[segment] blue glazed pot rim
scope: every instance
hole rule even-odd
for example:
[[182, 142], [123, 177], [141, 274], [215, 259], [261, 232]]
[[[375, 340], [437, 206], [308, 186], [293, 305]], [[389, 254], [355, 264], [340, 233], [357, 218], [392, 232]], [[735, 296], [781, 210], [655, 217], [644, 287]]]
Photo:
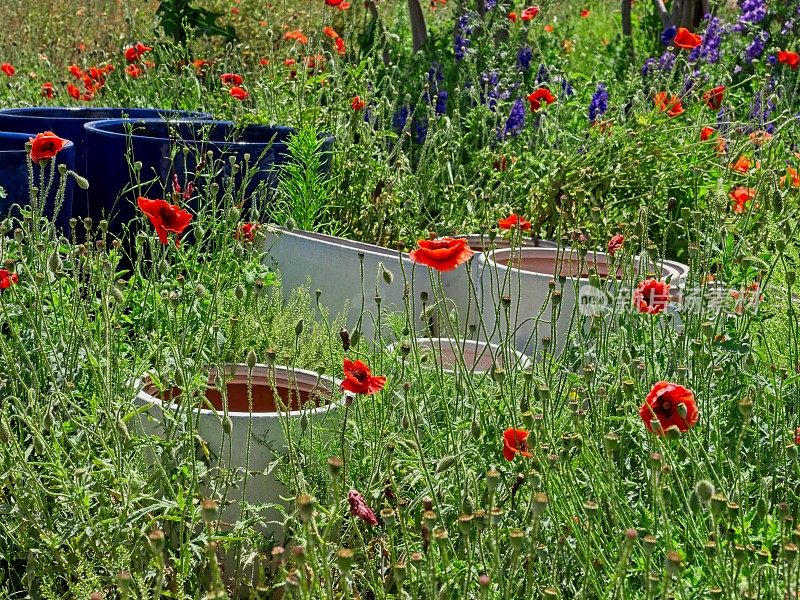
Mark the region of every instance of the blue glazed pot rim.
[[[0, 139], [12, 139], [21, 140], [23, 147], [20, 149], [6, 150], [0, 149], [0, 155], [6, 155], [21, 153], [29, 153], [24, 147], [24, 144], [32, 138], [33, 138], [38, 134], [33, 134], [13, 132], [0, 132]], [[65, 143], [62, 149], [72, 148], [74, 145], [72, 141], [65, 139]]]
[[172, 117], [177, 117], [184, 119], [200, 118], [204, 119], [213, 116], [209, 113], [194, 111], [154, 108], [108, 107], [76, 107], [46, 106], [44, 107], [20, 107], [0, 109], [0, 116], [21, 117], [28, 119], [41, 119], [45, 120], [58, 119], [80, 121], [120, 118], [121, 114], [133, 115], [134, 120], [137, 113], [145, 113], [150, 114], [154, 112]]
[[[230, 131], [262, 131], [266, 133], [282, 134], [286, 135], [296, 132], [295, 128], [289, 126], [252, 124], [240, 126], [231, 121], [227, 121], [208, 119], [179, 119], [167, 121], [160, 119], [106, 119], [91, 121], [84, 124], [84, 129], [98, 135], [116, 138], [126, 138], [130, 135], [120, 127], [125, 124], [137, 125], [155, 125], [162, 126], [166, 124], [172, 126], [188, 125], [194, 127], [224, 127]], [[217, 145], [234, 145], [241, 148], [259, 148], [270, 142], [266, 140], [253, 142], [246, 141], [226, 140], [212, 141], [200, 139], [190, 139], [189, 141]], [[131, 137], [135, 138], [166, 142], [174, 141], [178, 138], [153, 135], [138, 135], [134, 133]], [[332, 143], [334, 139], [330, 134], [320, 133], [319, 137], [327, 142]], [[284, 143], [281, 139], [271, 143]]]

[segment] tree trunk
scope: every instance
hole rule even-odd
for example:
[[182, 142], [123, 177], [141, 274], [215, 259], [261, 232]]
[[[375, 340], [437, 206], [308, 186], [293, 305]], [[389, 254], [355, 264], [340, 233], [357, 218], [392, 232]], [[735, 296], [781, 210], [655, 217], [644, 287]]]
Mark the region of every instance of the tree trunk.
[[423, 11], [419, 0], [408, 0], [408, 7], [409, 11], [412, 37], [413, 47], [414, 52], [420, 51], [425, 45], [427, 41], [427, 30]]
[[621, 0], [622, 29], [624, 35], [629, 37], [632, 36], [631, 4], [631, 0]]

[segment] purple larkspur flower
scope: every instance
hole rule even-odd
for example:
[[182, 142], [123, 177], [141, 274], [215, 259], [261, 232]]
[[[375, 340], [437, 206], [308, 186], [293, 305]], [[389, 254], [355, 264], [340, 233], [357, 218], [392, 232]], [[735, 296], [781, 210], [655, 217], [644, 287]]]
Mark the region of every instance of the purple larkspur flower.
[[449, 93], [445, 90], [441, 90], [438, 94], [436, 99], [435, 108], [435, 112], [436, 116], [441, 116], [445, 114], [447, 110], [447, 104]]
[[531, 48], [527, 46], [522, 46], [518, 51], [516, 60], [517, 64], [521, 70], [526, 71], [530, 70], [532, 58], [533, 58], [533, 52]]
[[710, 64], [718, 62], [720, 55], [720, 47], [724, 30], [722, 23], [719, 18], [706, 15], [707, 26], [702, 38], [701, 44], [690, 52], [688, 59], [691, 62], [701, 59]]
[[403, 130], [410, 115], [412, 110], [410, 106], [404, 105], [396, 110], [393, 116], [392, 120], [393, 128], [399, 132]]
[[767, 16], [767, 6], [765, 0], [743, 0], [741, 4], [741, 12], [738, 20], [741, 23], [759, 23]]
[[666, 46], [670, 44], [674, 38], [677, 32], [677, 27], [673, 25], [663, 30], [660, 37], [661, 43]]
[[659, 70], [664, 71], [671, 71], [675, 63], [676, 56], [671, 49], [667, 49], [662, 55], [659, 60], [658, 65]]
[[541, 85], [547, 83], [549, 80], [550, 75], [546, 65], [543, 63], [541, 63], [536, 75], [535, 79], [536, 85]]
[[565, 77], [559, 77], [558, 79], [560, 83], [562, 91], [565, 97], [571, 97], [574, 93], [573, 87], [570, 81]]
[[642, 77], [647, 77], [655, 65], [656, 63], [656, 59], [651, 57], [651, 58], [646, 59], [644, 63], [641, 71]]
[[761, 30], [756, 33], [752, 41], [748, 45], [745, 50], [745, 58], [749, 61], [754, 61], [759, 59], [763, 54], [770, 34], [765, 30]]
[[597, 86], [590, 103], [588, 111], [589, 121], [594, 122], [598, 116], [604, 115], [608, 108], [609, 95], [605, 83], [601, 82]]
[[526, 115], [525, 105], [522, 99], [519, 98], [514, 101], [508, 118], [499, 137], [503, 140], [509, 136], [516, 137], [524, 126]]
[[485, 0], [484, 5], [485, 11], [488, 11], [487, 12], [491, 10], [496, 7], [497, 0]]

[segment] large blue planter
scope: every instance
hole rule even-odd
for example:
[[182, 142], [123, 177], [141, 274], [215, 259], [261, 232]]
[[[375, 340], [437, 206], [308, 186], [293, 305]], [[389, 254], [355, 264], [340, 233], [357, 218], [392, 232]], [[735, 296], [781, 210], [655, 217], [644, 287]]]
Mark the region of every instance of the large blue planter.
[[[39, 187], [41, 168], [37, 163], [33, 165], [34, 180], [30, 183], [27, 163], [29, 151], [24, 146], [34, 134], [0, 132], [0, 186], [6, 191], [6, 198], [0, 198], [0, 218], [7, 216], [12, 205], [28, 206], [30, 202], [29, 185]], [[74, 180], [70, 176], [65, 191], [65, 196], [55, 222], [62, 230], [67, 231], [69, 220], [72, 214]], [[71, 141], [67, 141], [61, 150], [52, 160], [57, 164], [65, 164], [69, 170], [75, 168], [75, 147]], [[56, 193], [62, 176], [56, 171], [51, 189], [45, 201], [42, 214], [50, 219], [54, 218]], [[44, 169], [45, 183], [49, 176], [52, 165], [48, 164]]]
[[[0, 109], [0, 132], [39, 133], [50, 130], [62, 138], [74, 141], [76, 157], [75, 162], [76, 172], [86, 177], [86, 142], [84, 125], [91, 121], [103, 119], [114, 119], [126, 117], [133, 119], [163, 119], [208, 118], [212, 115], [205, 113], [146, 108], [76, 107], [25, 107]], [[75, 189], [74, 211], [77, 217], [89, 214], [88, 199], [92, 192]], [[94, 182], [90, 181], [90, 190], [95, 187]]]
[[[135, 201], [138, 196], [168, 199], [173, 190], [172, 183], [175, 176], [183, 189], [189, 181], [199, 190], [213, 180], [224, 190], [233, 176], [238, 198], [244, 198], [244, 210], [255, 204], [268, 202], [277, 183], [278, 167], [290, 159], [286, 143], [295, 130], [291, 127], [252, 125], [238, 128], [233, 122], [206, 120], [165, 121], [161, 120], [125, 120], [119, 119], [86, 123], [88, 177], [95, 191], [90, 193], [90, 215], [94, 218], [107, 218], [111, 231], [116, 233], [135, 216]], [[243, 168], [235, 174], [232, 170], [230, 158], [235, 157], [238, 164], [243, 165], [247, 153], [250, 158], [251, 175], [243, 189]], [[328, 171], [333, 138], [327, 135], [323, 141], [324, 169]], [[221, 169], [213, 175], [209, 173], [208, 152]], [[129, 166], [135, 162], [141, 162], [137, 185]], [[132, 156], [126, 156], [129, 149]]]

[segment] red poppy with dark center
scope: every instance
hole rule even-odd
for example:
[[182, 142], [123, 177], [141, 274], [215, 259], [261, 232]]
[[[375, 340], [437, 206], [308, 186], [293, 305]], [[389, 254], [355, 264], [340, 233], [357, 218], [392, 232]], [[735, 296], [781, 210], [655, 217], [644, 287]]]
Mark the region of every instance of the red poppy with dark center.
[[355, 394], [370, 395], [379, 392], [384, 386], [386, 382], [386, 376], [373, 376], [368, 366], [359, 360], [352, 361], [345, 357], [343, 361], [344, 380], [341, 384], [341, 389]]
[[700, 136], [701, 141], [707, 141], [710, 137], [716, 133], [716, 130], [711, 127], [707, 126], [702, 128]]
[[126, 61], [130, 63], [134, 62], [139, 58], [139, 54], [134, 46], [130, 46], [125, 49], [124, 53]]
[[513, 11], [510, 11], [507, 16], [508, 16], [508, 19], [512, 22], [516, 22], [517, 20], [517, 13]]
[[737, 187], [730, 192], [729, 194], [734, 203], [733, 208], [733, 212], [737, 214], [741, 214], [745, 212], [747, 208], [747, 203], [755, 198], [757, 192], [755, 188]]
[[255, 238], [257, 232], [260, 227], [260, 223], [245, 223], [240, 226], [237, 232], [237, 239], [242, 239], [248, 242], [253, 242]]
[[529, 21], [533, 19], [537, 16], [541, 9], [537, 6], [532, 6], [524, 9], [520, 16], [523, 21]]
[[469, 246], [466, 240], [459, 238], [444, 237], [431, 240], [419, 240], [417, 249], [413, 250], [409, 255], [414, 263], [421, 264], [442, 272], [451, 271], [471, 258], [475, 254]]
[[243, 77], [235, 73], [225, 73], [220, 76], [221, 84], [226, 85], [240, 86], [243, 82]]
[[579, 12], [580, 17], [585, 18], [589, 16], [590, 14], [590, 13], [589, 9], [585, 9], [585, 8]]
[[19, 278], [17, 274], [13, 273], [6, 269], [0, 269], [0, 289], [4, 290], [9, 288], [12, 285], [18, 283]]
[[793, 52], [784, 50], [778, 52], [777, 57], [779, 62], [785, 64], [793, 69], [797, 69], [800, 64], [800, 54]]
[[14, 75], [16, 71], [15, 70], [15, 69], [11, 64], [7, 63], [2, 63], [4, 64], [0, 65], [0, 69], [6, 76], [10, 77]]
[[677, 32], [673, 40], [674, 45], [683, 49], [694, 49], [702, 43], [702, 37], [692, 33], [687, 28], [680, 27]]
[[51, 131], [47, 131], [42, 133], [37, 134], [35, 138], [30, 138], [32, 146], [30, 153], [32, 162], [37, 163], [43, 160], [47, 160], [54, 157], [64, 146], [65, 140], [59, 137]]
[[670, 286], [665, 282], [651, 278], [641, 282], [634, 291], [633, 296], [634, 305], [640, 313], [657, 314], [665, 310], [670, 301]]
[[351, 105], [352, 110], [359, 111], [363, 110], [366, 106], [366, 102], [357, 95], [352, 98]]
[[614, 257], [617, 251], [619, 251], [623, 247], [624, 241], [624, 236], [621, 234], [616, 234], [609, 239], [607, 246], [607, 251], [610, 256]]
[[518, 455], [526, 457], [531, 457], [532, 455], [529, 450], [527, 442], [529, 432], [523, 429], [507, 428], [503, 434], [503, 455], [506, 460], [511, 461]]
[[548, 88], [544, 86], [542, 86], [527, 96], [527, 98], [530, 104], [530, 108], [531, 112], [535, 112], [540, 109], [543, 102], [547, 105], [554, 103], [556, 98]]
[[654, 104], [661, 112], [666, 112], [670, 118], [676, 117], [684, 112], [684, 108], [682, 106], [680, 98], [676, 96], [667, 94], [667, 93], [663, 91], [657, 93], [654, 98]]
[[249, 96], [249, 92], [238, 86], [234, 86], [229, 89], [229, 94], [234, 98], [239, 101], [243, 101]]
[[[161, 243], [165, 245], [168, 243], [168, 233], [175, 233], [178, 237], [185, 231], [192, 219], [192, 214], [175, 205], [169, 203], [162, 199], [149, 199], [141, 196], [137, 200], [137, 205], [148, 218], [155, 229]], [[176, 246], [180, 245], [176, 238]]]
[[[648, 431], [662, 435], [671, 427], [676, 427], [682, 432], [686, 431], [697, 423], [699, 415], [693, 392], [683, 386], [665, 381], [658, 381], [652, 387], [640, 409], [640, 415]], [[653, 427], [653, 421], [657, 421], [657, 427]]]
[[721, 107], [726, 89], [725, 86], [718, 86], [706, 91], [703, 95], [703, 100], [710, 109], [717, 111]]
[[514, 214], [512, 214], [507, 217], [499, 220], [498, 225], [499, 229], [509, 230], [515, 227], [525, 231], [530, 231], [532, 226], [530, 222], [523, 218]]
[[55, 93], [55, 89], [52, 82], [47, 82], [42, 85], [42, 96], [49, 99], [53, 98]]

